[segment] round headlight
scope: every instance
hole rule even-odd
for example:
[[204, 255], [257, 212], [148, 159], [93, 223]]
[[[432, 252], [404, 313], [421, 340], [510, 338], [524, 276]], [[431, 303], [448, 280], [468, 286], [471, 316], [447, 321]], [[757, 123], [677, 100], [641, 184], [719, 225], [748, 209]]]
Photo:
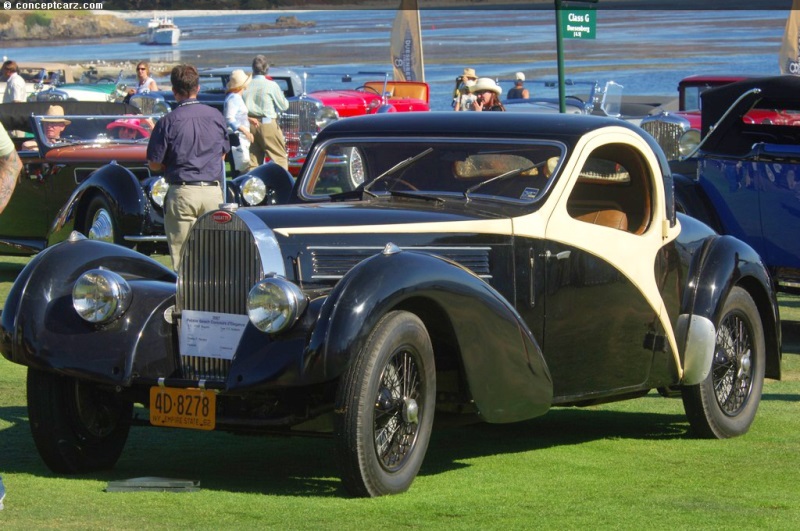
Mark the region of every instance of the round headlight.
[[241, 192], [242, 197], [248, 205], [257, 205], [261, 203], [266, 196], [266, 186], [260, 178], [251, 175], [242, 185]]
[[306, 308], [307, 304], [307, 299], [300, 289], [294, 284], [282, 278], [270, 277], [259, 282], [249, 292], [247, 304], [248, 315], [252, 324], [261, 331], [268, 333], [277, 333], [293, 325]]
[[300, 134], [300, 149], [302, 153], [307, 153], [311, 146], [315, 137], [315, 135], [309, 132], [305, 132]]
[[95, 269], [83, 273], [76, 281], [73, 287], [72, 296], [73, 307], [81, 318], [91, 323], [106, 323], [118, 318], [129, 307], [132, 296], [130, 287], [126, 280], [116, 273], [102, 269]]
[[321, 129], [333, 122], [337, 121], [339, 118], [338, 112], [334, 108], [325, 106], [318, 110], [315, 116], [315, 121], [318, 128]]
[[690, 129], [682, 134], [679, 140], [678, 148], [681, 155], [686, 156], [690, 154], [700, 143], [700, 132], [696, 129]]
[[150, 196], [153, 202], [160, 207], [163, 207], [164, 203], [165, 197], [167, 193], [169, 186], [165, 179], [162, 176], [152, 183], [150, 190]]

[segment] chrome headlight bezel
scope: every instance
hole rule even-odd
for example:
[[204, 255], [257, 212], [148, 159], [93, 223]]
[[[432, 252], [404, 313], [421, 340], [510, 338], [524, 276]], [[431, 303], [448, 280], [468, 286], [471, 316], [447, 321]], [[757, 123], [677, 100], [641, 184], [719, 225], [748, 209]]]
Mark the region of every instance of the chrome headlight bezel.
[[340, 119], [338, 112], [333, 108], [328, 106], [324, 106], [317, 111], [315, 115], [315, 122], [317, 126], [320, 130], [332, 123]]
[[258, 205], [262, 203], [266, 197], [267, 191], [265, 183], [259, 177], [251, 176], [243, 182], [240, 190], [242, 199], [244, 200], [247, 205], [252, 206]]
[[72, 305], [78, 315], [87, 322], [95, 324], [101, 324], [108, 323], [117, 319], [129, 308], [132, 297], [131, 287], [123, 277], [116, 273], [106, 269], [99, 268], [87, 271], [80, 275], [73, 285], [72, 294]]
[[260, 281], [252, 287], [248, 295], [247, 304], [247, 310], [250, 321], [255, 327], [263, 332], [273, 334], [278, 333], [294, 325], [307, 307], [307, 298], [297, 285], [281, 277], [269, 277]]
[[165, 199], [169, 186], [164, 177], [160, 177], [151, 183], [149, 193], [151, 199], [158, 207], [163, 208]]
[[678, 141], [678, 151], [681, 156], [686, 156], [693, 152], [699, 144], [701, 140], [701, 135], [699, 130], [693, 128], [684, 132], [680, 137]]

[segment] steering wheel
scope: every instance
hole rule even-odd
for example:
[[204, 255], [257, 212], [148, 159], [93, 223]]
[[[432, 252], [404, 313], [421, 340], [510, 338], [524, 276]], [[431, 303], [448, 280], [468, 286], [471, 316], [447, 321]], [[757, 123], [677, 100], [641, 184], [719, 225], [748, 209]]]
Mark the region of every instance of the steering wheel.
[[363, 85], [359, 86], [356, 90], [357, 90], [374, 93], [375, 94], [379, 96], [381, 96], [381, 95], [378, 91], [378, 90], [371, 86]]

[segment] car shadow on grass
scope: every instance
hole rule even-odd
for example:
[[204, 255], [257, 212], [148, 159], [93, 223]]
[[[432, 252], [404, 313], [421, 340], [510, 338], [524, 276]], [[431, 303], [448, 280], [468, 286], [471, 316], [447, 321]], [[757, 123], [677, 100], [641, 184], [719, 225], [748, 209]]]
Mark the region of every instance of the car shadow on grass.
[[[74, 476], [106, 482], [145, 477], [158, 477], [199, 481], [202, 490], [286, 496], [344, 497], [346, 493], [340, 483], [332, 438], [253, 436], [165, 428], [133, 427], [121, 458], [113, 470]], [[627, 412], [569, 408], [553, 410], [545, 416], [528, 421], [503, 425], [480, 423], [456, 426], [445, 422], [436, 424], [421, 475], [434, 475], [466, 467], [464, 460], [489, 456], [533, 451], [609, 438], [626, 438], [648, 440], [669, 440], [687, 437], [688, 424], [684, 415], [672, 414]], [[4, 472], [58, 477], [47, 469], [39, 457], [31, 438], [25, 407], [0, 407], [0, 419], [12, 425], [0, 431], [0, 437], [7, 442], [14, 441], [14, 456], [4, 466]]]

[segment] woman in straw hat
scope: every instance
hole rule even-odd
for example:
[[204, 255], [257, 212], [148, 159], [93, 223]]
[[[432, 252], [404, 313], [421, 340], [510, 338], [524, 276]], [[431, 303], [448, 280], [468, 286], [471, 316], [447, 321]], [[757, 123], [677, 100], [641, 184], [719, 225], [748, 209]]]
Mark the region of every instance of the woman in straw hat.
[[499, 97], [502, 92], [502, 88], [491, 78], [479, 78], [476, 82], [470, 89], [471, 93], [477, 98], [473, 104], [473, 110], [478, 111], [505, 111], [505, 108], [500, 101]]
[[472, 110], [472, 104], [476, 98], [470, 93], [470, 89], [476, 82], [477, 78], [475, 70], [472, 68], [464, 68], [462, 75], [457, 81], [457, 87], [454, 96], [453, 107], [455, 111], [468, 111]]
[[231, 144], [235, 167], [241, 174], [250, 170], [250, 146], [254, 138], [250, 130], [250, 125], [248, 119], [248, 111], [241, 94], [251, 80], [251, 74], [246, 74], [241, 68], [232, 72], [226, 88], [227, 95], [224, 102], [224, 114], [226, 122], [231, 131], [235, 133], [239, 141], [239, 146], [234, 146], [235, 140]]

